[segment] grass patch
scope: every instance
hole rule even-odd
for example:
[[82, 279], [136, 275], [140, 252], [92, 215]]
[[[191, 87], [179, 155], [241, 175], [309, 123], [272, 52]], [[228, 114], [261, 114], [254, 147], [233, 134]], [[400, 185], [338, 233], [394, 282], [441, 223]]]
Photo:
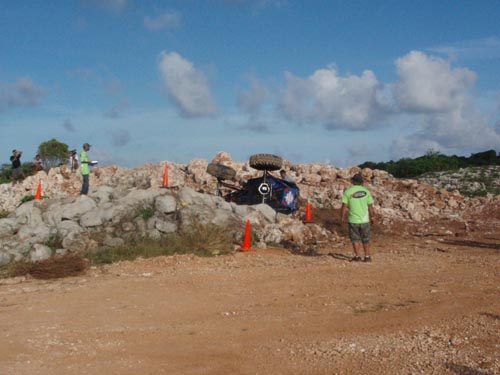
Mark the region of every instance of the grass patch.
[[26, 202], [27, 202], [31, 201], [35, 199], [35, 195], [27, 195], [23, 197], [20, 202], [19, 206]]
[[170, 234], [159, 240], [148, 238], [131, 238], [122, 246], [91, 252], [86, 255], [92, 265], [107, 264], [127, 260], [133, 260], [137, 258], [150, 258], [158, 256], [168, 256], [176, 254], [194, 254], [198, 256], [211, 256], [231, 253], [233, 250], [233, 243], [231, 234], [227, 229], [211, 224], [203, 224], [198, 221], [194, 220], [189, 228]]
[[151, 207], [146, 207], [142, 209], [141, 209], [139, 213], [139, 216], [143, 218], [145, 220], [147, 220], [153, 217], [155, 212], [153, 208]]
[[46, 260], [34, 263], [28, 262], [26, 261], [14, 262], [0, 268], [0, 277], [4, 278], [9, 277], [16, 277], [29, 275], [37, 279], [54, 279], [82, 275], [88, 267], [88, 261], [81, 254], [68, 254], [63, 256], [52, 257]]

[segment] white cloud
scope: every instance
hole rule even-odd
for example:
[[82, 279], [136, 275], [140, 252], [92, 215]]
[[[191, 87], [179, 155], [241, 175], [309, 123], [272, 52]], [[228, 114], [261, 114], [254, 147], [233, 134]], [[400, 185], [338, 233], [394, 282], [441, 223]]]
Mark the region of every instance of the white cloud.
[[161, 14], [156, 17], [152, 17], [146, 16], [144, 19], [144, 23], [145, 27], [151, 31], [159, 31], [163, 29], [170, 29], [175, 28], [180, 26], [181, 22], [181, 13], [173, 11], [168, 11]]
[[32, 107], [38, 105], [40, 101], [40, 99], [46, 95], [45, 90], [38, 86], [29, 78], [18, 78], [15, 83], [6, 83], [0, 82], [0, 112], [17, 107]]
[[185, 59], [176, 52], [166, 53], [168, 52], [161, 52], [158, 67], [169, 94], [183, 115], [187, 117], [198, 117], [214, 115], [216, 112], [216, 106], [209, 87], [207, 79], [203, 73], [195, 68], [192, 63]]
[[452, 110], [463, 103], [467, 92], [475, 82], [476, 78], [476, 74], [467, 68], [451, 68], [450, 62], [436, 57], [428, 56], [421, 52], [417, 51], [413, 51], [403, 57], [398, 59], [396, 63], [399, 79], [395, 86], [394, 91], [395, 97], [403, 110], [413, 112], [440, 112]]
[[290, 73], [285, 73], [285, 80], [284, 89], [279, 102], [279, 110], [284, 117], [294, 122], [301, 123], [320, 123], [325, 125], [327, 129], [343, 128], [348, 129], [366, 129], [376, 125], [389, 113], [389, 105], [384, 98], [383, 87], [377, 80], [374, 73], [368, 70], [364, 71], [361, 76], [349, 75], [341, 78], [333, 66], [328, 69], [318, 70], [307, 79], [297, 77]]
[[453, 59], [481, 60], [492, 59], [496, 59], [500, 58], [500, 38], [496, 37], [488, 37], [490, 38], [485, 38], [461, 41], [450, 45], [430, 48], [429, 51], [440, 54], [444, 54]]
[[402, 137], [394, 141], [393, 146], [393, 153], [396, 158], [421, 156], [431, 149], [447, 154], [462, 154], [487, 150], [488, 149], [497, 149], [500, 142], [500, 131], [489, 125], [484, 117], [476, 111], [472, 105], [468, 105], [446, 113], [427, 115], [423, 117], [420, 129], [414, 133], [406, 137]]
[[454, 153], [475, 152], [498, 147], [500, 143], [500, 132], [488, 124], [487, 118], [478, 111], [469, 93], [476, 79], [476, 74], [468, 69], [464, 68], [453, 68], [449, 62], [439, 58], [428, 56], [421, 52], [414, 51], [396, 61], [400, 80], [395, 84], [395, 96], [403, 112], [417, 117], [419, 128], [416, 132], [406, 137], [401, 137], [393, 142], [393, 153], [397, 158], [421, 156], [431, 149], [447, 154]]

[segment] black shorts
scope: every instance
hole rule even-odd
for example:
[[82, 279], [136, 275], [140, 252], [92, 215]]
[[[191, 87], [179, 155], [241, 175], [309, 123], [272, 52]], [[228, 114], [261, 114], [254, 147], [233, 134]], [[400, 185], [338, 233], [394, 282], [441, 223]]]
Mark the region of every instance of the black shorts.
[[349, 234], [351, 242], [359, 242], [368, 243], [370, 242], [370, 238], [371, 232], [369, 223], [357, 224], [350, 223], [348, 224], [349, 230]]

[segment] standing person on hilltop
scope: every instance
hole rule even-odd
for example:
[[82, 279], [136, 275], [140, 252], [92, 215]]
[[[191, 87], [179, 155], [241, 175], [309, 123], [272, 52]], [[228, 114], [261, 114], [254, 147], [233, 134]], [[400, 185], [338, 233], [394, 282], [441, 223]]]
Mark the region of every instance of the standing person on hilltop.
[[361, 261], [359, 243], [362, 242], [364, 253], [364, 262], [371, 262], [370, 241], [371, 230], [370, 226], [373, 222], [374, 218], [373, 199], [369, 190], [363, 186], [363, 177], [361, 173], [356, 173], [350, 181], [354, 184], [344, 192], [342, 200], [341, 219], [342, 224], [348, 222], [349, 234], [355, 255], [352, 260], [357, 262]]
[[75, 173], [79, 166], [79, 161], [76, 149], [72, 150], [71, 150], [69, 154], [69, 166], [71, 170], [71, 172]]
[[22, 151], [18, 151], [14, 149], [12, 152], [12, 157], [11, 155], [10, 160], [12, 164], [12, 178], [13, 186], [22, 176], [22, 179], [26, 178], [22, 169], [20, 157], [21, 158], [22, 155]]
[[96, 163], [94, 162], [89, 161], [87, 153], [90, 149], [91, 145], [87, 143], [83, 143], [83, 149], [80, 155], [80, 159], [82, 179], [82, 184], [81, 195], [86, 195], [88, 194], [89, 186], [89, 182], [90, 166], [94, 165]]

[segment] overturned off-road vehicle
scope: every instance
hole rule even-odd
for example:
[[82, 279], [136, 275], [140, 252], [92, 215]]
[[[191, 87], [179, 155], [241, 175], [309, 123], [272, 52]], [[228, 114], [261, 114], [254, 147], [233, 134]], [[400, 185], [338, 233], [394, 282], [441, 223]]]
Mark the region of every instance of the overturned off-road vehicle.
[[[272, 175], [268, 172], [279, 170], [283, 164], [283, 159], [278, 156], [270, 154], [255, 154], [250, 157], [249, 162], [250, 167], [259, 170], [263, 171], [263, 176], [251, 179], [243, 183], [242, 186], [235, 186], [225, 180], [235, 180], [236, 172], [233, 168], [220, 164], [210, 163], [207, 167], [207, 173], [217, 178], [217, 196], [223, 196], [226, 201], [233, 202], [237, 204], [250, 205], [266, 203], [278, 212], [288, 214], [295, 212], [299, 209], [300, 188], [293, 182], [287, 181]], [[231, 189], [229, 193], [223, 194], [223, 187]]]

